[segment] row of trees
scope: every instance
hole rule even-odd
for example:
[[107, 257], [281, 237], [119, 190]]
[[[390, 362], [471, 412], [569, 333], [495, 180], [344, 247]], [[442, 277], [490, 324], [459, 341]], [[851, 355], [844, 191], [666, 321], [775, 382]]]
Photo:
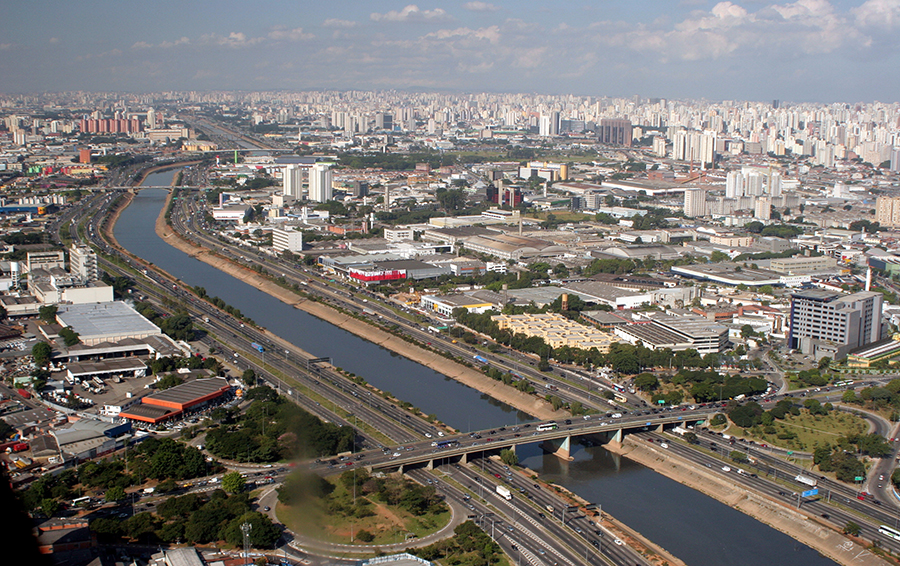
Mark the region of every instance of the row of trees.
[[311, 457], [329, 455], [351, 450], [354, 446], [355, 430], [351, 427], [341, 427], [331, 423], [326, 423], [279, 395], [271, 388], [263, 386], [251, 389], [245, 394], [245, 398], [254, 402], [239, 416], [214, 412], [214, 416], [224, 417], [224, 422], [209, 429], [206, 438], [208, 451], [220, 457], [243, 462], [272, 462], [291, 457]]
[[166, 500], [158, 506], [157, 513], [140, 513], [124, 521], [106, 518], [98, 518], [91, 522], [91, 529], [103, 542], [114, 543], [124, 538], [146, 544], [162, 542], [175, 543], [205, 544], [222, 540], [238, 548], [244, 542], [240, 526], [243, 522], [251, 523], [250, 542], [255, 547], [272, 549], [280, 536], [280, 530], [266, 515], [251, 510], [249, 494], [228, 495], [222, 490], [215, 490], [208, 496], [201, 494], [190, 494]]

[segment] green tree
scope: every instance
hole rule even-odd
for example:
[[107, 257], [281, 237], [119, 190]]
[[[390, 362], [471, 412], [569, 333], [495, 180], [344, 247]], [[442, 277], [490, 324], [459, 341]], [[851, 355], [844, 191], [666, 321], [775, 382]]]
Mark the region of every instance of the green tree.
[[371, 542], [375, 538], [373, 533], [365, 529], [361, 529], [355, 535], [357, 539], [361, 541], [366, 543]]
[[44, 366], [48, 361], [49, 363], [52, 353], [52, 348], [47, 342], [39, 342], [33, 346], [31, 353], [34, 359], [35, 364], [39, 366]]
[[60, 329], [59, 334], [63, 339], [66, 346], [69, 347], [73, 346], [81, 342], [80, 339], [79, 334], [74, 331], [68, 327]]
[[39, 318], [43, 321], [48, 324], [56, 324], [56, 316], [59, 308], [55, 305], [46, 305], [39, 308]]
[[762, 294], [770, 295], [774, 295], [774, 290], [772, 286], [773, 285], [764, 285], [759, 288], [759, 292]]
[[695, 433], [691, 432], [688, 432], [683, 435], [684, 440], [690, 444], [697, 444], [698, 442], [698, 437]]
[[861, 527], [856, 523], [852, 521], [848, 521], [843, 529], [843, 534], [848, 534], [852, 536], [859, 536]]
[[127, 495], [122, 487], [118, 486], [113, 486], [106, 491], [105, 497], [106, 501], [120, 501], [125, 499]]
[[714, 263], [729, 261], [730, 257], [726, 253], [716, 250], [711, 253], [710, 257], [710, 261]]
[[247, 387], [252, 387], [256, 385], [256, 375], [254, 369], [246, 369], [242, 374], [241, 378]]
[[235, 471], [224, 475], [222, 478], [222, 488], [227, 492], [235, 494], [243, 491], [245, 487], [245, 480], [239, 472]]
[[500, 453], [501, 460], [508, 466], [514, 466], [518, 465], [519, 461], [516, 451], [512, 449], [503, 449]]
[[60, 503], [55, 499], [49, 498], [44, 498], [41, 503], [41, 509], [47, 517], [53, 517], [59, 511], [60, 507]]

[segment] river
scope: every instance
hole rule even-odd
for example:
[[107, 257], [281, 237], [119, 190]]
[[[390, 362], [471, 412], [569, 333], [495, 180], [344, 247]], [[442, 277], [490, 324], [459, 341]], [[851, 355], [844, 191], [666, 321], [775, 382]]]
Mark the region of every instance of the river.
[[[823, 566], [836, 564], [786, 535], [715, 500], [625, 458], [621, 458], [600, 447], [576, 448], [571, 463], [543, 453], [535, 444], [517, 449], [523, 464], [540, 473], [542, 478], [563, 485], [591, 502], [599, 503], [606, 511], [692, 566], [766, 566], [789, 563], [793, 566]], [[217, 295], [281, 337], [317, 356], [333, 356], [335, 364], [366, 378], [371, 384], [393, 393], [460, 430], [494, 427], [530, 418], [470, 388], [301, 311], [287, 308], [278, 300], [171, 247], [155, 234], [154, 224], [168, 194], [159, 188], [141, 191], [116, 223], [115, 234], [120, 244], [133, 253], [157, 265], [189, 284], [205, 287], [210, 295]], [[147, 186], [163, 186], [171, 184], [173, 171], [148, 175]]]

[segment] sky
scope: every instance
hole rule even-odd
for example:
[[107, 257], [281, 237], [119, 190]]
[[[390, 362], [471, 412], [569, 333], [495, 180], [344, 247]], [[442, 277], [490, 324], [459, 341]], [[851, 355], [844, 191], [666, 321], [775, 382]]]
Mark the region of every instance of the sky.
[[896, 102], [900, 93], [900, 0], [801, 0], [781, 3], [759, 0], [712, 1], [700, 0], [464, 0], [460, 1], [318, 0], [81, 0], [77, 2], [53, 0], [4, 1], [0, 6], [0, 92], [19, 93], [68, 90], [154, 92], [173, 90], [397, 90], [633, 96], [687, 99], [816, 102]]

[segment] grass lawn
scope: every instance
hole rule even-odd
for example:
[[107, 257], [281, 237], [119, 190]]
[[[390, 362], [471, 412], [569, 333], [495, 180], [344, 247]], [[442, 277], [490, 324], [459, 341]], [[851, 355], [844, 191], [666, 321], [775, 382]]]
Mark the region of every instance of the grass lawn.
[[[415, 516], [398, 506], [389, 505], [377, 499], [376, 495], [363, 496], [357, 493], [355, 509], [365, 506], [368, 516], [358, 517], [337, 510], [354, 508], [354, 497], [337, 478], [328, 478], [336, 487], [330, 498], [331, 506], [324, 500], [315, 500], [302, 505], [290, 506], [278, 503], [275, 510], [279, 520], [293, 532], [328, 542], [344, 544], [379, 545], [403, 542], [409, 532], [420, 538], [433, 533], [449, 523], [451, 516], [449, 509], [441, 513]], [[374, 540], [367, 542], [361, 541], [355, 536], [362, 529], [374, 534]]]
[[[868, 429], [868, 423], [858, 416], [840, 411], [832, 411], [825, 415], [811, 415], [804, 409], [799, 416], [788, 415], [782, 420], [776, 420], [773, 426], [775, 432], [766, 432], [764, 427], [760, 425], [744, 430], [745, 436], [759, 442], [792, 450], [811, 452], [817, 445], [834, 444], [838, 437], [854, 433], [865, 433]], [[794, 433], [795, 438], [779, 438], [779, 434], [784, 437]]]

